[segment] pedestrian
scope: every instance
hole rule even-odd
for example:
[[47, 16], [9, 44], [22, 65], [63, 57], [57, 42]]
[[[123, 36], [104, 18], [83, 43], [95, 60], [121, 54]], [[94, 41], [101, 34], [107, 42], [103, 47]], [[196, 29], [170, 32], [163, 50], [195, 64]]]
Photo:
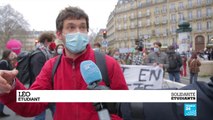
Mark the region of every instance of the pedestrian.
[[[55, 35], [49, 32], [42, 32], [38, 39], [39, 45], [40, 46], [37, 46], [36, 50], [42, 52], [39, 52], [31, 57], [30, 62], [30, 74], [31, 72], [30, 87], [33, 84], [36, 78], [40, 72], [46, 61], [53, 57], [53, 53], [50, 51], [54, 51], [54, 50], [56, 46], [54, 42], [55, 37], [52, 35]], [[34, 120], [45, 120], [46, 114], [46, 110], [43, 111], [43, 112], [34, 118]], [[48, 108], [49, 108], [52, 114], [53, 117], [54, 115], [55, 109], [55, 105], [51, 103], [49, 105], [48, 103]]]
[[[10, 50], [4, 50], [2, 55], [2, 59], [0, 61], [0, 70], [12, 70], [15, 66], [14, 67], [15, 62], [14, 64], [16, 57], [17, 59], [17, 57], [16, 53], [15, 53]], [[4, 104], [0, 103], [0, 118], [5, 117], [11, 116], [10, 115], [6, 114], [3, 112], [4, 108]]]
[[[158, 41], [153, 43], [154, 47], [154, 51], [149, 53], [145, 61], [145, 64], [148, 65], [158, 66], [164, 69], [165, 72], [165, 68], [166, 70], [168, 67], [169, 62], [168, 61], [168, 57], [166, 53], [161, 51], [161, 48], [162, 44]], [[164, 77], [165, 75], [165, 73], [164, 71]]]
[[185, 52], [184, 51], [181, 55], [183, 67], [182, 65], [181, 70], [181, 76], [182, 76], [186, 77], [187, 75], [187, 56]]
[[94, 47], [93, 50], [100, 52], [101, 52], [101, 44], [99, 42], [95, 42], [97, 43], [94, 43]]
[[57, 45], [56, 46], [55, 51], [55, 55], [53, 56], [61, 55], [63, 53], [64, 45], [63, 44], [59, 44]]
[[112, 53], [113, 58], [120, 64], [125, 64], [125, 61], [121, 59], [120, 53], [118, 49], [116, 50]]
[[192, 55], [189, 61], [188, 60], [188, 65], [190, 73], [190, 84], [195, 83], [193, 82], [197, 81], [198, 73], [200, 71], [199, 67], [201, 66], [201, 62], [197, 59], [197, 53], [196, 52], [192, 52]]
[[175, 47], [171, 45], [172, 46], [169, 46], [167, 51], [169, 63], [169, 65], [167, 69], [168, 75], [169, 73], [169, 78], [171, 81], [180, 82], [180, 69], [182, 66], [182, 61], [181, 57], [179, 53], [175, 52]]
[[[75, 7], [68, 7], [60, 12], [56, 20], [57, 36], [58, 39], [62, 40], [65, 47], [61, 59], [61, 61], [54, 76], [54, 83], [52, 87], [51, 77], [52, 71], [54, 64], [58, 57], [55, 57], [47, 61], [38, 75], [35, 81], [29, 89], [30, 90], [87, 90], [87, 85], [80, 73], [80, 63], [86, 60], [91, 60], [95, 63], [95, 57], [94, 52], [91, 47], [89, 43], [88, 33], [89, 31], [89, 20], [88, 16], [82, 9]], [[18, 71], [14, 70], [12, 71], [0, 71], [0, 90], [5, 95], [0, 96], [0, 100], [13, 110], [18, 114], [24, 116], [28, 116], [28, 117], [37, 115], [43, 111], [47, 107], [48, 103], [35, 103], [21, 104], [16, 102], [16, 96], [15, 91], [18, 89], [27, 90], [19, 81], [20, 80], [15, 79], [15, 85], [13, 90], [12, 86], [14, 78]], [[93, 105], [93, 103], [56, 103], [56, 111], [54, 115], [54, 120], [98, 120], [98, 114]], [[111, 56], [105, 55], [106, 62], [108, 74], [110, 82], [110, 89], [117, 90], [127, 90], [128, 88], [119, 64]], [[122, 120], [119, 116], [115, 114], [111, 114], [111, 120]], [[106, 85], [102, 80], [99, 85]], [[1, 83], [6, 83], [2, 85]]]

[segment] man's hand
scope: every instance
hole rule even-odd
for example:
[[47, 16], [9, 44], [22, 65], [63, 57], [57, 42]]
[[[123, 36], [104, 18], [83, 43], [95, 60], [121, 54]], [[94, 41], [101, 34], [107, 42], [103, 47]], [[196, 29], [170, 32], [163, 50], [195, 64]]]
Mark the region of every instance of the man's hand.
[[18, 73], [18, 71], [16, 70], [10, 70], [12, 71], [4, 70], [0, 70], [0, 93], [8, 93], [12, 90], [12, 86], [14, 79]]

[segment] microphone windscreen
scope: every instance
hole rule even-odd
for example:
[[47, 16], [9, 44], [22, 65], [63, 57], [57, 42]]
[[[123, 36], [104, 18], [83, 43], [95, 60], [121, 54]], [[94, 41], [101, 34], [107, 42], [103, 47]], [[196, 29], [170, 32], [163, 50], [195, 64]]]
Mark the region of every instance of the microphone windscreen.
[[96, 64], [92, 61], [90, 60], [85, 60], [87, 61], [83, 61], [80, 65], [80, 71], [82, 76], [84, 80], [87, 84], [88, 85], [90, 85], [94, 82], [98, 82], [102, 80], [102, 76], [100, 70]]

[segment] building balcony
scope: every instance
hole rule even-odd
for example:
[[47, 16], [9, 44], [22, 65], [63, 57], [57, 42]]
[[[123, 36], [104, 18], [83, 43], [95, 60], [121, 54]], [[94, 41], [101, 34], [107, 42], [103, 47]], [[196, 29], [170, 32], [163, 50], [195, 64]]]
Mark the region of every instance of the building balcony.
[[146, 13], [146, 17], [150, 17], [151, 15], [151, 13]]
[[163, 14], [166, 14], [167, 12], [167, 10], [161, 10], [162, 15]]
[[165, 37], [169, 34], [166, 32], [165, 32], [163, 33], [163, 37]]
[[171, 10], [170, 8], [170, 13], [176, 12], [176, 8], [172, 8]]
[[178, 22], [174, 19], [175, 20], [170, 20], [170, 23], [174, 24]]
[[160, 22], [159, 21], [155, 21], [154, 24], [156, 26], [160, 25]]
[[186, 8], [188, 9], [192, 9], [193, 7], [193, 5], [187, 5]]
[[162, 23], [163, 24], [167, 24], [169, 22], [167, 20], [163, 20]]

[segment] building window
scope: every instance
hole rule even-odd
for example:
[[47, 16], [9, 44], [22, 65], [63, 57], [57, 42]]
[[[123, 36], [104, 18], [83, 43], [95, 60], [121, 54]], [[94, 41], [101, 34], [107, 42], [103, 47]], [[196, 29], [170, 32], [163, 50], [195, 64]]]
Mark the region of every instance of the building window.
[[192, 11], [189, 11], [188, 14], [188, 19], [191, 20], [193, 19], [193, 16]]
[[178, 10], [183, 10], [184, 8], [183, 2], [180, 2], [178, 8], [180, 9]]
[[142, 12], [140, 10], [138, 13], [138, 17], [142, 17]]
[[146, 4], [152, 3], [151, 2], [151, 0], [146, 0]]
[[124, 24], [124, 29], [127, 29], [127, 23]]
[[163, 4], [162, 13], [166, 13], [167, 9], [165, 4], [164, 6]]
[[176, 14], [171, 14], [171, 21], [174, 22], [176, 21]]
[[170, 6], [170, 11], [175, 11], [176, 9], [175, 8], [175, 4], [173, 2]]
[[176, 32], [176, 26], [172, 26], [171, 28], [171, 32], [174, 33]]
[[207, 21], [207, 30], [211, 30], [213, 28], [211, 27], [212, 25], [211, 21]]
[[163, 22], [162, 20], [163, 23], [167, 23], [167, 16], [163, 16], [162, 18]]
[[202, 1], [203, 0], [197, 0], [197, 5], [201, 5]]
[[156, 25], [159, 24], [159, 20], [160, 22], [159, 17], [160, 16], [156, 16], [155, 19], [155, 23]]
[[197, 30], [200, 31], [202, 30], [202, 26], [201, 22], [198, 22], [197, 25]]
[[142, 21], [139, 21], [138, 24], [139, 27], [142, 27]]
[[193, 7], [192, 0], [188, 0], [188, 7], [191, 8]]
[[146, 11], [146, 15], [149, 16], [150, 16], [150, 10], [148, 8]]
[[150, 26], [150, 19], [147, 19], [147, 26]]
[[198, 11], [197, 9], [197, 18], [201, 18], [202, 17], [202, 13], [200, 8]]
[[206, 2], [207, 4], [211, 4], [213, 1], [213, 0], [207, 0]]
[[180, 21], [184, 20], [184, 16], [183, 13], [180, 13], [179, 16], [179, 21]]
[[155, 14], [159, 14], [159, 8], [157, 7], [155, 7]]
[[134, 13], [131, 13], [131, 19], [135, 18], [134, 17]]
[[208, 16], [212, 16], [212, 9], [211, 8], [207, 8], [206, 11], [206, 15]]
[[127, 19], [127, 15], [124, 15], [124, 21], [128, 20]]

